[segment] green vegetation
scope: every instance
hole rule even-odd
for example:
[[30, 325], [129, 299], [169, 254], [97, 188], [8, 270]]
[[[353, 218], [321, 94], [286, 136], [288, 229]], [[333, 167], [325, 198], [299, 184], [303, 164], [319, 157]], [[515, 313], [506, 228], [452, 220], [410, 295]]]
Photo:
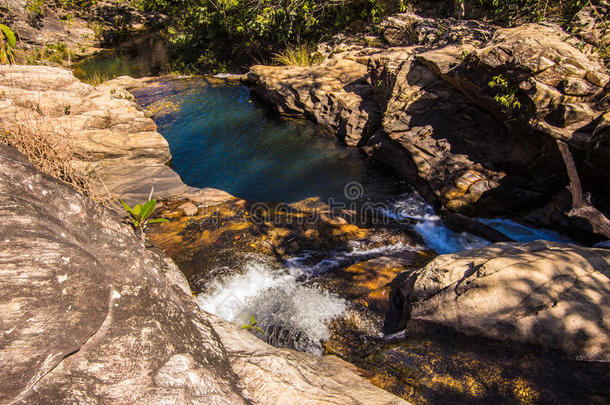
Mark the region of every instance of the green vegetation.
[[[155, 208], [157, 201], [149, 197], [149, 200], [144, 204], [138, 204], [131, 208], [128, 204], [121, 200], [120, 201], [126, 211], [130, 216], [133, 225], [136, 230], [139, 230], [143, 243], [145, 238], [145, 230], [148, 224], [168, 222], [168, 220], [164, 218], [149, 219]], [[151, 191], [151, 197], [152, 195], [152, 189]]]
[[590, 2], [587, 0], [478, 0], [481, 6], [489, 12], [497, 21], [506, 25], [511, 25], [527, 21], [540, 21], [550, 19], [563, 23], [568, 21], [584, 6]]
[[315, 48], [309, 45], [298, 45], [294, 46], [289, 46], [284, 50], [273, 55], [273, 61], [278, 64], [289, 66], [310, 66], [320, 62], [323, 57], [318, 53], [316, 53]]
[[496, 90], [496, 94], [494, 97], [494, 101], [503, 107], [511, 114], [515, 111], [521, 109], [521, 104], [518, 100], [517, 95], [517, 90], [516, 86], [511, 86], [507, 80], [501, 75], [499, 75], [494, 77], [488, 84], [489, 87]]
[[3, 24], [0, 24], [0, 63], [2, 64], [13, 63], [15, 55], [14, 50], [16, 46], [16, 37], [14, 32], [7, 26]]
[[257, 326], [257, 323], [254, 315], [251, 315], [250, 320], [250, 324], [242, 325], [241, 328], [243, 329], [247, 329], [254, 330], [258, 331], [264, 335], [265, 334], [264, 331]]
[[291, 46], [310, 43], [314, 43], [354, 24], [359, 25], [378, 22], [384, 15], [405, 10], [406, 2], [402, 0], [264, 0], [256, 2], [245, 0], [188, 0], [178, 3], [166, 0], [162, 1], [136, 0], [135, 4], [142, 9], [162, 12], [172, 16], [172, 23], [168, 30], [173, 58], [179, 61], [176, 68], [180, 70], [208, 70], [212, 67], [219, 69], [227, 68], [231, 63], [233, 67], [240, 67], [250, 63], [256, 59], [266, 59]]
[[97, 72], [89, 73], [88, 73], [83, 76], [83, 75], [78, 76], [82, 81], [96, 87], [109, 80], [113, 79], [114, 78], [106, 74], [95, 71]]

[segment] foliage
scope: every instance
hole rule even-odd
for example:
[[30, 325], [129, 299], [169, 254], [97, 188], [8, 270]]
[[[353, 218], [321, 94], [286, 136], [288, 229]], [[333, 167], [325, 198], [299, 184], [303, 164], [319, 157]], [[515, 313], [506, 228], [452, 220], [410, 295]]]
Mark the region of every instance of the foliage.
[[184, 65], [199, 68], [231, 61], [237, 65], [250, 63], [255, 58], [264, 59], [291, 45], [316, 42], [325, 36], [333, 34], [353, 24], [365, 24], [377, 22], [385, 15], [393, 12], [404, 11], [406, 2], [402, 0], [262, 0], [255, 2], [248, 0], [189, 0], [179, 3], [167, 0], [161, 1], [135, 0], [141, 9], [159, 11], [173, 16], [173, 23], [168, 31], [174, 58], [179, 58]]
[[[135, 229], [139, 230], [143, 241], [145, 237], [145, 232], [147, 224], [168, 222], [168, 220], [164, 218], [148, 219], [153, 212], [157, 203], [156, 199], [150, 199], [144, 204], [137, 204], [132, 208], [126, 203], [122, 200], [120, 200], [123, 206], [126, 211], [130, 216], [133, 225]], [[151, 193], [152, 196], [152, 190]]]
[[514, 86], [511, 86], [507, 80], [501, 75], [496, 75], [488, 84], [489, 87], [496, 90], [496, 94], [493, 99], [500, 105], [506, 109], [511, 113], [521, 108], [521, 104], [518, 100], [516, 94], [518, 89]]
[[498, 21], [508, 25], [511, 25], [527, 21], [540, 21], [552, 17], [552, 19], [561, 22], [567, 22], [585, 5], [590, 1], [586, 0], [478, 0], [479, 4], [485, 9], [489, 11]]
[[24, 121], [17, 121], [5, 117], [0, 123], [0, 143], [13, 147], [26, 156], [31, 163], [42, 172], [47, 174], [71, 186], [79, 192], [103, 204], [109, 203], [107, 197], [99, 193], [98, 189], [93, 187], [93, 181], [95, 177], [92, 173], [75, 169], [72, 163], [77, 160], [75, 148], [70, 136], [58, 136], [53, 129], [44, 121], [33, 120], [28, 118]]
[[315, 52], [315, 49], [309, 45], [297, 45], [295, 46], [289, 46], [282, 51], [278, 52], [273, 55], [273, 61], [278, 64], [289, 66], [310, 66], [320, 62], [321, 60], [321, 55]]
[[250, 324], [242, 325], [241, 328], [243, 329], [247, 329], [254, 330], [258, 331], [264, 335], [264, 331], [260, 329], [257, 325], [257, 323], [254, 315], [251, 315], [250, 322]]
[[15, 55], [14, 53], [14, 49], [16, 46], [16, 37], [14, 32], [7, 26], [3, 24], [0, 24], [0, 64], [13, 63]]

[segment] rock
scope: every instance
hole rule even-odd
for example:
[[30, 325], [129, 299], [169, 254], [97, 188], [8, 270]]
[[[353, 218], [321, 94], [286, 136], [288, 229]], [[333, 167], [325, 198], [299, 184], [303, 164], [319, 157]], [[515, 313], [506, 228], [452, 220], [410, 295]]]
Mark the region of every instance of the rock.
[[520, 210], [540, 202], [568, 181], [562, 171], [563, 163], [552, 141], [509, 132], [500, 120], [463, 96], [459, 90], [417, 61], [422, 57], [448, 69], [459, 65], [462, 48], [447, 47], [439, 50], [419, 54], [412, 48], [400, 48], [372, 56], [369, 63], [370, 77], [379, 102], [386, 106], [381, 131], [370, 138], [363, 150], [369, 155], [395, 168], [414, 185], [425, 198], [451, 210], [471, 215], [489, 215]]
[[248, 74], [248, 79], [256, 93], [275, 106], [280, 113], [300, 114], [332, 129], [349, 145], [356, 146], [378, 129], [380, 117], [376, 104], [372, 99], [371, 87], [366, 83], [367, 67], [362, 64], [340, 56], [324, 60], [321, 64], [310, 67], [286, 67], [252, 66]]
[[495, 339], [515, 341], [557, 349], [588, 359], [609, 360], [610, 342], [608, 323], [610, 316], [610, 254], [609, 250], [586, 248], [572, 245], [541, 241], [523, 244], [501, 243], [488, 247], [438, 257], [422, 269], [411, 274], [402, 284], [398, 293], [404, 302], [403, 318], [428, 321], [450, 327], [465, 334], [484, 336]]
[[185, 202], [187, 203], [182, 204], [177, 208], [181, 209], [187, 216], [193, 216], [197, 214], [198, 210], [197, 206], [194, 204], [190, 202]]
[[[394, 232], [382, 229], [373, 229], [357, 222], [358, 215], [348, 211], [331, 212], [327, 205], [314, 198], [290, 204], [251, 202], [235, 198], [231, 200], [202, 208], [196, 217], [184, 215], [181, 206], [190, 202], [183, 200], [171, 200], [158, 211], [172, 222], [148, 227], [147, 236], [157, 246], [176, 261], [191, 283], [191, 288], [197, 293], [205, 292], [213, 279], [219, 275], [216, 271], [220, 268], [227, 268], [234, 272], [244, 268], [245, 261], [255, 255], [267, 256], [281, 261], [301, 255], [304, 251], [320, 253], [312, 256], [310, 265], [315, 265], [327, 258], [336, 259], [336, 253], [354, 245], [362, 248], [382, 246], [389, 240], [396, 244], [407, 244], [418, 240], [415, 234], [402, 231]], [[337, 266], [348, 266], [358, 259], [347, 256]]]
[[161, 254], [146, 250], [129, 227], [121, 224], [115, 215], [64, 185], [38, 172], [19, 154], [3, 145], [0, 149], [0, 209], [2, 213], [2, 270], [0, 277], [3, 291], [1, 309], [3, 337], [1, 356], [0, 378], [3, 382], [1, 402], [47, 403], [107, 401], [111, 402], [250, 403], [239, 378], [232, 370], [222, 344], [205, 315], [200, 311], [191, 297], [189, 287], [175, 264]]
[[607, 46], [610, 42], [610, 33], [607, 26], [610, 15], [610, 3], [606, 0], [598, 0], [589, 2], [575, 15], [570, 23], [571, 32], [593, 45], [597, 47]]
[[325, 287], [343, 297], [364, 305], [369, 309], [383, 315], [390, 310], [389, 298], [392, 284], [399, 274], [417, 269], [433, 258], [434, 253], [423, 250], [414, 250], [394, 254], [389, 256], [381, 256], [353, 264], [345, 268], [339, 269], [321, 277], [320, 283]]
[[[469, 98], [503, 120], [513, 115], [530, 127], [519, 129], [537, 132], [567, 142], [574, 148], [582, 150], [590, 137], [590, 131], [582, 130], [599, 117], [608, 106], [603, 86], [608, 82], [608, 73], [602, 65], [588, 57], [568, 42], [570, 36], [558, 26], [551, 24], [536, 24], [530, 23], [517, 27], [497, 30], [492, 39], [484, 48], [470, 52], [461, 64], [454, 66], [439, 65], [435, 60], [437, 55], [434, 51], [422, 54], [417, 58], [441, 77], [459, 89]], [[512, 95], [520, 102], [520, 107], [506, 108], [495, 100], [496, 96]], [[507, 87], [490, 87], [489, 82], [499, 76], [504, 79]], [[565, 116], [565, 111], [578, 111], [577, 119], [557, 119]]]
[[236, 327], [219, 318], [211, 316], [213, 325], [224, 344], [235, 373], [243, 379], [255, 404], [294, 404], [297, 397], [299, 404], [373, 404], [396, 405], [408, 403], [376, 387], [357, 375], [358, 369], [352, 365], [334, 356], [315, 356], [286, 349], [278, 349], [265, 344], [246, 331], [236, 329]]
[[199, 190], [185, 185], [176, 173], [165, 164], [171, 159], [167, 141], [158, 132], [153, 120], [145, 116], [130, 94], [118, 84], [133, 83], [125, 78], [101, 85], [95, 88], [78, 80], [67, 70], [53, 67], [5, 65], [0, 67], [0, 127], [6, 131], [19, 131], [23, 129], [40, 132], [46, 137], [66, 138], [74, 156], [72, 165], [83, 173], [95, 173], [93, 177], [100, 193], [105, 195], [107, 190], [114, 196], [122, 199], [133, 205], [146, 200], [152, 187], [157, 199], [182, 196], [205, 200], [207, 193], [214, 202], [223, 194], [222, 200], [231, 199], [229, 194], [210, 189]]
[[131, 228], [121, 223], [117, 215], [77, 193], [71, 188], [39, 172], [13, 149], [0, 144], [0, 283], [3, 293], [0, 297], [0, 322], [2, 333], [0, 349], [0, 377], [3, 387], [0, 397], [1, 403], [95, 403], [266, 404], [293, 404], [295, 396], [304, 404], [407, 404], [398, 398], [373, 386], [358, 375], [354, 367], [332, 356], [321, 357], [268, 346], [249, 333], [200, 310], [182, 273], [170, 259], [155, 250], [146, 250]]
[[452, 44], [469, 44], [476, 47], [480, 47], [490, 40], [493, 34], [494, 28], [486, 24], [473, 20], [440, 19], [426, 18], [410, 13], [404, 13], [388, 16], [379, 24], [383, 38], [393, 47], [401, 47], [415, 45], [422, 45], [436, 47], [440, 47]]

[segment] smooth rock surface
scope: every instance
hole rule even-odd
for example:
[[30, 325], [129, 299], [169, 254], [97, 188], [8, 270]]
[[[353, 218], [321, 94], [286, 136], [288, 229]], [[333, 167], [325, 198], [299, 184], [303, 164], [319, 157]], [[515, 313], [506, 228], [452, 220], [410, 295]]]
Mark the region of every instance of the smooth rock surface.
[[465, 334], [536, 344], [546, 348], [555, 348], [586, 359], [610, 360], [610, 251], [542, 241], [537, 241], [525, 244], [501, 243], [488, 247], [438, 257], [421, 270], [413, 273], [403, 282], [399, 293], [404, 303], [403, 318], [429, 321], [453, 328]]

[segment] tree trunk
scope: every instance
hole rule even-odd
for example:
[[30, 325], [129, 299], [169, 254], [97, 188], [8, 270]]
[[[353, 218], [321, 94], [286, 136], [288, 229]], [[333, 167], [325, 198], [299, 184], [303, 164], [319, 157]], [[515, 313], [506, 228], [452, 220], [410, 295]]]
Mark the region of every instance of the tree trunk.
[[566, 214], [570, 217], [576, 217], [586, 220], [591, 226], [593, 232], [604, 236], [610, 239], [610, 220], [602, 213], [584, 200], [583, 196], [582, 187], [578, 174], [577, 169], [568, 145], [562, 141], [558, 140], [556, 141], [566, 167], [570, 182], [569, 187], [572, 199], [572, 209]]

